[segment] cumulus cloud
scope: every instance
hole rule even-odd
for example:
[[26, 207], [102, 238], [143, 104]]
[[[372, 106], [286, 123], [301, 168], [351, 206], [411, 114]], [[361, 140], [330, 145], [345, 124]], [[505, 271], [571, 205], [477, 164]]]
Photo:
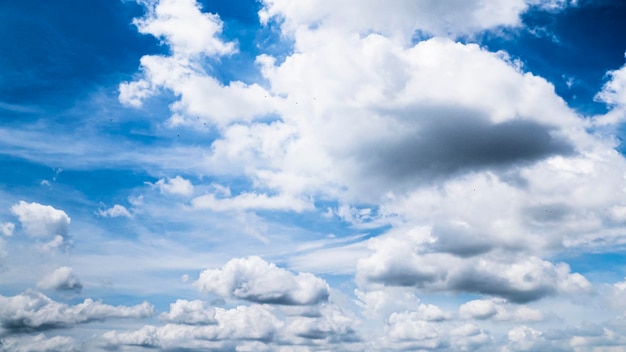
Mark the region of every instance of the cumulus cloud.
[[481, 320], [492, 319], [498, 321], [535, 322], [544, 320], [544, 315], [541, 310], [535, 309], [522, 305], [515, 305], [509, 304], [504, 301], [495, 299], [491, 299], [489, 300], [473, 300], [462, 304], [459, 308], [459, 314], [460, 318]]
[[324, 304], [302, 311], [286, 309], [279, 315], [272, 306], [254, 304], [247, 306], [238, 306], [231, 309], [211, 308], [199, 301], [178, 301], [170, 306], [170, 312], [160, 316], [169, 323], [162, 326], [146, 326], [134, 331], [109, 331], [102, 335], [101, 344], [107, 348], [117, 348], [121, 346], [136, 346], [166, 349], [211, 349], [228, 350], [237, 346], [237, 350], [275, 350], [289, 346], [317, 346], [321, 348], [333, 343], [342, 346], [361, 341], [354, 328], [358, 324], [357, 320], [347, 315], [334, 304]]
[[144, 18], [136, 19], [132, 22], [137, 26], [139, 33], [150, 34], [161, 39], [177, 54], [184, 55], [201, 54], [210, 55], [223, 55], [231, 53], [235, 50], [233, 43], [225, 43], [217, 37], [222, 31], [223, 24], [217, 15], [204, 13], [202, 12], [199, 4], [194, 0], [143, 0], [138, 1], [147, 8], [147, 14]]
[[79, 324], [110, 319], [139, 318], [146, 318], [152, 316], [155, 311], [154, 307], [146, 302], [133, 306], [112, 306], [90, 299], [86, 299], [81, 303], [74, 305], [69, 305], [57, 302], [36, 291], [28, 291], [14, 296], [0, 296], [0, 326], [4, 335], [20, 332], [40, 331], [57, 328], [68, 327]]
[[76, 352], [81, 351], [79, 343], [72, 338], [67, 336], [56, 336], [48, 338], [45, 334], [38, 334], [34, 336], [27, 336], [21, 335], [7, 337], [0, 340], [0, 350], [4, 351], [19, 352]]
[[156, 182], [155, 185], [159, 190], [163, 194], [190, 196], [193, 194], [193, 185], [189, 180], [185, 179], [180, 176], [177, 176], [173, 178], [161, 179]]
[[517, 0], [513, 1], [490, 0], [452, 1], [441, 2], [433, 1], [397, 1], [392, 4], [378, 0], [369, 0], [365, 2], [343, 2], [339, 5], [326, 1], [303, 1], [295, 5], [285, 0], [265, 0], [259, 15], [262, 22], [267, 22], [274, 16], [283, 21], [283, 32], [294, 32], [319, 25], [339, 30], [358, 32], [370, 31], [382, 33], [389, 36], [402, 36], [407, 39], [418, 29], [436, 35], [464, 35], [500, 26], [517, 26], [521, 24], [520, 15], [531, 5], [538, 5], [556, 9], [566, 6], [568, 1]]
[[159, 317], [160, 319], [170, 323], [193, 325], [203, 325], [214, 324], [217, 322], [215, 316], [215, 308], [209, 306], [204, 302], [198, 300], [190, 301], [180, 299], [170, 305], [170, 312], [162, 313]]
[[74, 273], [71, 267], [64, 266], [58, 268], [38, 282], [37, 286], [43, 289], [49, 289], [63, 291], [74, 291], [79, 292], [82, 290], [83, 286], [79, 279]]
[[277, 318], [267, 306], [253, 305], [249, 306], [240, 306], [228, 310], [220, 308], [215, 308], [215, 324], [207, 325], [169, 324], [160, 327], [152, 326], [146, 326], [138, 330], [121, 332], [117, 331], [106, 332], [102, 337], [102, 344], [109, 348], [116, 348], [125, 345], [167, 349], [171, 348], [206, 349], [225, 349], [232, 348], [244, 341], [257, 341], [263, 344], [270, 342], [283, 323]]
[[35, 202], [29, 203], [21, 200], [20, 202], [12, 206], [10, 210], [19, 220], [25, 234], [34, 238], [50, 238], [59, 235], [66, 239], [68, 233], [68, 229], [71, 219], [65, 212], [48, 205], [43, 205]]
[[273, 105], [267, 97], [268, 93], [257, 84], [249, 85], [239, 81], [224, 85], [206, 73], [204, 67], [210, 66], [205, 59], [236, 53], [235, 43], [225, 42], [219, 38], [223, 25], [218, 15], [202, 12], [201, 7], [195, 0], [146, 0], [141, 2], [148, 10], [145, 16], [134, 21], [140, 32], [160, 38], [173, 51], [170, 56], [145, 55], [141, 59], [141, 68], [144, 76], [136, 81], [120, 83], [119, 90], [119, 100], [124, 104], [140, 108], [144, 100], [156, 94], [164, 88], [172, 91], [182, 98], [172, 106], [173, 115], [168, 123], [173, 126], [199, 120], [220, 125], [237, 120], [248, 120], [274, 111]]
[[326, 304], [321, 306], [320, 310], [315, 314], [288, 318], [285, 326], [281, 333], [281, 342], [297, 345], [322, 345], [359, 342], [361, 338], [357, 333], [355, 328], [358, 326], [358, 321], [347, 315], [335, 305], [330, 304]]
[[117, 204], [114, 205], [114, 206], [105, 210], [98, 210], [98, 214], [103, 217], [109, 217], [113, 218], [120, 217], [124, 217], [131, 218], [132, 216], [133, 215], [129, 212], [127, 208], [121, 205]]
[[232, 259], [219, 269], [207, 269], [201, 273], [194, 285], [203, 292], [210, 293], [215, 293], [223, 297], [240, 299], [258, 303], [267, 303], [289, 305], [310, 305], [327, 301], [329, 294], [328, 284], [322, 279], [308, 273], [300, 273], [296, 274], [278, 267], [272, 263], [268, 263], [259, 257], [253, 256], [245, 258]]
[[453, 291], [477, 293], [502, 297], [513, 302], [528, 302], [559, 293], [563, 294], [591, 292], [592, 285], [579, 273], [571, 273], [568, 265], [564, 263], [554, 264], [534, 256], [500, 256], [496, 253], [477, 257], [464, 258], [445, 253], [434, 253], [427, 250], [429, 244], [432, 240], [427, 230], [423, 230], [400, 237], [383, 237], [372, 240], [370, 246], [373, 254], [366, 258], [359, 260], [357, 267], [357, 281], [364, 287], [376, 287], [376, 285], [413, 287], [433, 291]]

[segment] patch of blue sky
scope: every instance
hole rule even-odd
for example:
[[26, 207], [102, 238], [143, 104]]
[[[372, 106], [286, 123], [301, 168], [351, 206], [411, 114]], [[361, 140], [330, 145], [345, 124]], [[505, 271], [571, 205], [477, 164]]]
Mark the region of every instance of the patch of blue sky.
[[611, 248], [604, 252], [582, 252], [564, 253], [552, 259], [553, 262], [564, 262], [568, 264], [573, 272], [577, 272], [582, 274], [592, 282], [615, 282], [622, 281], [626, 276], [626, 253], [623, 248]]
[[208, 59], [208, 73], [225, 85], [233, 81], [241, 81], [248, 84], [256, 83], [264, 85], [264, 80], [255, 61], [258, 55], [265, 54], [271, 55], [277, 59], [277, 63], [281, 63], [287, 56], [293, 52], [293, 43], [287, 38], [282, 37], [278, 28], [279, 22], [273, 18], [267, 25], [261, 25], [257, 14], [261, 6], [259, 2], [254, 0], [237, 0], [233, 1], [201, 1], [203, 12], [218, 14], [223, 23], [223, 29], [220, 37], [227, 42], [233, 42], [237, 44], [238, 52], [218, 59]]
[[141, 15], [142, 9], [136, 4], [102, 0], [90, 1], [63, 0], [52, 2], [45, 1], [13, 2], [5, 3], [0, 11], [0, 52], [11, 54], [0, 56], [0, 95], [6, 104], [46, 105], [46, 111], [61, 110], [72, 105], [75, 99], [90, 89], [106, 83], [119, 82], [120, 78], [129, 77], [136, 71], [139, 58], [147, 53], [164, 52], [153, 37], [140, 35], [130, 23], [132, 18]]
[[[533, 7], [522, 15], [523, 27], [484, 33], [478, 42], [491, 51], [505, 50], [514, 59], [520, 60], [523, 64], [523, 70], [545, 78], [553, 84], [557, 93], [572, 107], [585, 117], [607, 112], [607, 105], [594, 101], [594, 96], [600, 91], [606, 79], [605, 75], [606, 71], [620, 68], [624, 63], [624, 49], [626, 45], [626, 29], [623, 25], [623, 20], [626, 15], [626, 3], [619, 1], [579, 1], [577, 5], [558, 12], [544, 11]], [[605, 33], [612, 33], [610, 37]]]

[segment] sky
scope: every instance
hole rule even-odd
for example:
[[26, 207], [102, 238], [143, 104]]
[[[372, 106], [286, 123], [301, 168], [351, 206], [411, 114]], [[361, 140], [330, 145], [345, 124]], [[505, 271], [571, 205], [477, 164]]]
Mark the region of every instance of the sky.
[[0, 351], [623, 351], [626, 347], [626, 61], [626, 3], [618, 0], [230, 0], [91, 0], [25, 1], [7, 0], [0, 8]]

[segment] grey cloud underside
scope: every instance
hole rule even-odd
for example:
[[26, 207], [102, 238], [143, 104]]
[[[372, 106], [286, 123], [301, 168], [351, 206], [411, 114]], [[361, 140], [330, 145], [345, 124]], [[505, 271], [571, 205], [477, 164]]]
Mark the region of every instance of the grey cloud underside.
[[525, 290], [513, 287], [506, 280], [488, 275], [482, 275], [475, 273], [470, 273], [466, 275], [459, 276], [451, 280], [449, 284], [450, 288], [462, 292], [472, 292], [489, 295], [492, 295], [504, 298], [512, 302], [519, 303], [526, 303], [538, 300], [544, 297], [549, 296], [555, 293], [555, 288], [552, 286], [547, 286], [535, 287]]
[[437, 241], [432, 245], [435, 251], [448, 253], [463, 257], [469, 257], [479, 255], [488, 252], [493, 248], [493, 244], [485, 238], [485, 235], [480, 233], [449, 224], [435, 224], [432, 230], [432, 235], [437, 236]]
[[366, 168], [371, 174], [393, 182], [424, 181], [487, 169], [504, 170], [516, 165], [532, 163], [554, 155], [572, 155], [575, 151], [574, 146], [569, 142], [557, 136], [555, 128], [534, 121], [523, 119], [516, 119], [494, 124], [480, 114], [458, 109], [441, 109], [416, 112], [405, 121], [406, 132], [394, 142], [376, 144], [364, 149], [360, 158], [365, 161]]

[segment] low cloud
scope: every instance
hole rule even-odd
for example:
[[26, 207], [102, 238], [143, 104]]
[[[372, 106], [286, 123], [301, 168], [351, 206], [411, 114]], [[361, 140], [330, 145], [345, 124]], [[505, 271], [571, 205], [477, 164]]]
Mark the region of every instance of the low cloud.
[[74, 305], [69, 305], [57, 302], [39, 292], [29, 290], [15, 296], [0, 296], [0, 330], [4, 335], [13, 333], [41, 331], [58, 328], [62, 328], [95, 321], [103, 321], [109, 319], [146, 318], [154, 315], [155, 311], [154, 307], [146, 302], [133, 306], [112, 306], [90, 299], [86, 299], [81, 303]]
[[12, 206], [10, 210], [17, 217], [21, 224], [23, 230], [25, 234], [33, 238], [47, 239], [59, 235], [65, 239], [68, 235], [68, 229], [71, 219], [65, 212], [48, 205], [43, 205], [35, 202], [29, 203], [21, 200], [20, 202]]
[[83, 286], [79, 279], [75, 275], [71, 267], [66, 266], [58, 268], [38, 282], [37, 287], [44, 289], [62, 291], [72, 291], [79, 292], [82, 290]]
[[230, 260], [220, 269], [208, 269], [202, 272], [194, 285], [203, 292], [210, 293], [215, 293], [223, 297], [240, 299], [258, 303], [265, 303], [289, 305], [310, 305], [327, 301], [329, 296], [329, 286], [324, 280], [308, 273], [302, 273], [294, 274], [271, 263], [268, 263], [259, 257], [252, 256], [250, 257]]

